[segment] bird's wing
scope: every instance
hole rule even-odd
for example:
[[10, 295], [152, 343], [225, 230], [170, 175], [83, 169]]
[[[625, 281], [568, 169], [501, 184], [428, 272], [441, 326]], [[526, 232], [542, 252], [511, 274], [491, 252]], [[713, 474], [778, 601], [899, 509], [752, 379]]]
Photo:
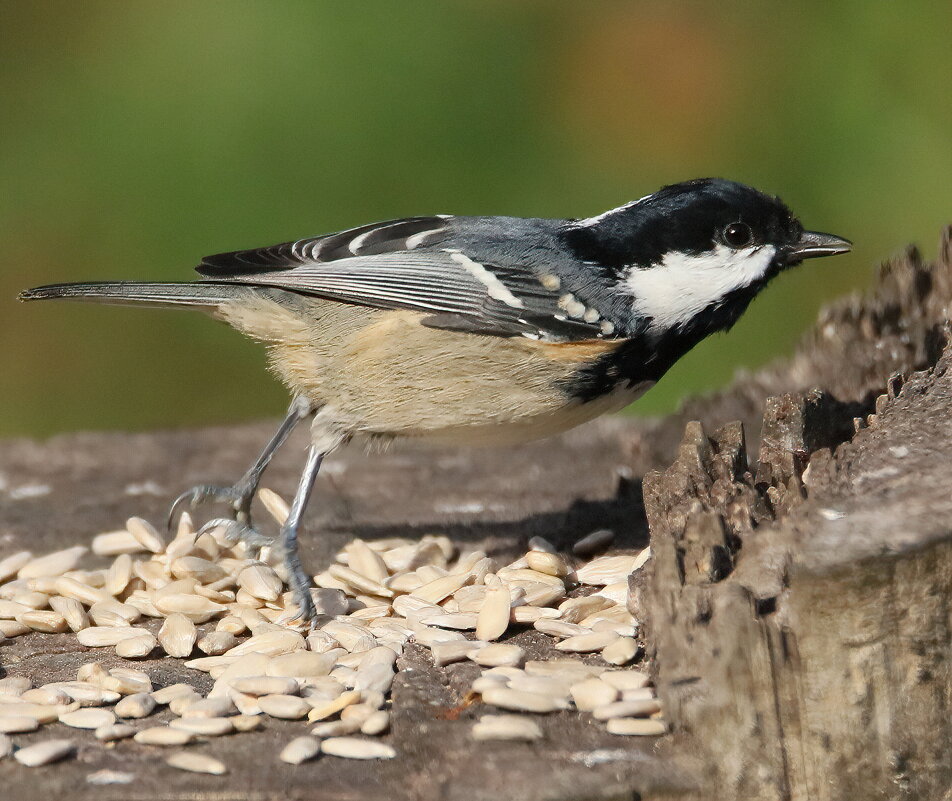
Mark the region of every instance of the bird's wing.
[[575, 297], [546, 287], [537, 272], [519, 262], [518, 248], [501, 250], [488, 260], [484, 246], [479, 260], [463, 238], [455, 236], [445, 217], [427, 217], [379, 223], [321, 237], [254, 250], [241, 251], [204, 258], [197, 271], [215, 283], [228, 282], [273, 287], [352, 304], [389, 309], [408, 309], [426, 313], [423, 323], [428, 326], [499, 336], [522, 336], [563, 341], [598, 338], [605, 334], [600, 320], [593, 317]]
[[447, 235], [448, 227], [446, 216], [425, 216], [378, 222], [338, 232], [262, 248], [223, 253], [205, 257], [196, 269], [201, 275], [211, 278], [233, 278], [265, 272], [286, 270], [358, 256], [410, 251], [429, 242], [438, 241]]

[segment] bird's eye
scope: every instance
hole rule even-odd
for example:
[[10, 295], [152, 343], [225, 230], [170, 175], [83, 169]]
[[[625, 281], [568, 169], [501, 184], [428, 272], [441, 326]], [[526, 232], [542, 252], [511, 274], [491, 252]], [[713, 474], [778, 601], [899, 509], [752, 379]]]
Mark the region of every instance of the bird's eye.
[[747, 224], [740, 222], [735, 222], [726, 226], [723, 231], [723, 237], [725, 242], [730, 246], [734, 248], [739, 248], [750, 244], [752, 240], [752, 232], [750, 228]]

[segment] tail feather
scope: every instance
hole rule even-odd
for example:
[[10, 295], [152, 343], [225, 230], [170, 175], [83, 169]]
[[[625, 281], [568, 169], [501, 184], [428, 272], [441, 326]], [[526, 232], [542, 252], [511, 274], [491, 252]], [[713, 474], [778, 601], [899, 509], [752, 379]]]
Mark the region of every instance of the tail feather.
[[55, 284], [32, 288], [19, 293], [18, 300], [25, 301], [56, 299], [69, 299], [117, 304], [168, 306], [190, 306], [214, 308], [231, 299], [240, 291], [239, 287], [222, 284], [194, 282], [183, 283], [165, 282], [121, 282], [88, 282]]

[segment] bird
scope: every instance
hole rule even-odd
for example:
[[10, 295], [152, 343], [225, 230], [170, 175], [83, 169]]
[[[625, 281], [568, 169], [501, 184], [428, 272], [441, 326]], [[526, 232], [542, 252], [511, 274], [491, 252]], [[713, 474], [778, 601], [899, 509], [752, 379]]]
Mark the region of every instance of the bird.
[[292, 399], [283, 422], [247, 473], [232, 486], [199, 485], [182, 493], [171, 506], [169, 526], [180, 509], [214, 501], [229, 505], [229, 536], [256, 551], [270, 542], [251, 521], [251, 505], [269, 461], [299, 423], [311, 418], [311, 436], [301, 476], [278, 540], [299, 620], [314, 625], [316, 617], [310, 578], [299, 557], [298, 540], [305, 509], [324, 458], [345, 442], [358, 439], [373, 447], [404, 439], [458, 445], [516, 444], [552, 435], [628, 405], [659, 380], [676, 361], [707, 336], [730, 328], [772, 278], [805, 259], [849, 252], [850, 240], [805, 229], [783, 201], [749, 186], [721, 178], [701, 178], [671, 185], [593, 217], [564, 219], [437, 215], [394, 219], [271, 246], [212, 255], [200, 260], [198, 280], [181, 283], [125, 281], [50, 284], [23, 291], [19, 300], [69, 299], [201, 310], [267, 346], [270, 367], [289, 389]]

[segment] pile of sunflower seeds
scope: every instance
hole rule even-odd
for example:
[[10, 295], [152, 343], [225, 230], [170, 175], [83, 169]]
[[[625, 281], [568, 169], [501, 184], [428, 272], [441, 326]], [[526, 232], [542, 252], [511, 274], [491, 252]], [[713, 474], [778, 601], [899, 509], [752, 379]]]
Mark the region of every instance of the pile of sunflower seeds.
[[[165, 653], [215, 680], [206, 697], [186, 682], [155, 689], [147, 673], [130, 667], [104, 669], [97, 661], [81, 666], [75, 679], [35, 687], [27, 676], [0, 679], [0, 758], [11, 753], [22, 765], [39, 766], [70, 757], [77, 749], [72, 739], [51, 739], [16, 750], [9, 736], [54, 723], [91, 731], [104, 743], [132, 737], [139, 743], [168, 748], [260, 727], [264, 717], [308, 721], [309, 734], [291, 740], [279, 755], [284, 762], [297, 765], [322, 754], [355, 759], [388, 759], [398, 755], [392, 746], [374, 738], [387, 732], [390, 723], [389, 696], [398, 658], [409, 641], [428, 648], [437, 667], [468, 659], [483, 668], [469, 695], [509, 714], [484, 714], [470, 731], [475, 740], [535, 740], [543, 735], [533, 716], [573, 709], [590, 716], [613, 734], [657, 736], [666, 732], [660, 705], [645, 673], [625, 667], [637, 657], [637, 623], [626, 607], [629, 574], [645, 565], [650, 552], [594, 556], [611, 544], [610, 532], [596, 532], [575, 544], [573, 557], [557, 553], [547, 541], [534, 537], [525, 556], [501, 566], [481, 551], [459, 552], [448, 538], [352, 540], [314, 580], [319, 627], [310, 632], [302, 625], [278, 555], [266, 549], [251, 559], [242, 543], [229, 542], [224, 528], [199, 533], [186, 513], [168, 543], [147, 520], [131, 518], [124, 529], [95, 536], [91, 552], [113, 559], [108, 568], [82, 569], [79, 564], [89, 549], [80, 545], [38, 557], [25, 550], [0, 559], [0, 640], [32, 632], [73, 632], [84, 647], [110, 648], [127, 661]], [[527, 661], [522, 647], [498, 641], [514, 628], [531, 627], [552, 638], [562, 658]], [[182, 770], [224, 775], [228, 767], [214, 758], [189, 750], [172, 753], [167, 764]], [[263, 489], [259, 495], [279, 525], [287, 517], [287, 504], [274, 493]], [[168, 723], [150, 724], [147, 718], [166, 705], [176, 717]], [[155, 634], [142, 624], [147, 617], [163, 621]], [[601, 659], [584, 661], [578, 656], [596, 654]]]

